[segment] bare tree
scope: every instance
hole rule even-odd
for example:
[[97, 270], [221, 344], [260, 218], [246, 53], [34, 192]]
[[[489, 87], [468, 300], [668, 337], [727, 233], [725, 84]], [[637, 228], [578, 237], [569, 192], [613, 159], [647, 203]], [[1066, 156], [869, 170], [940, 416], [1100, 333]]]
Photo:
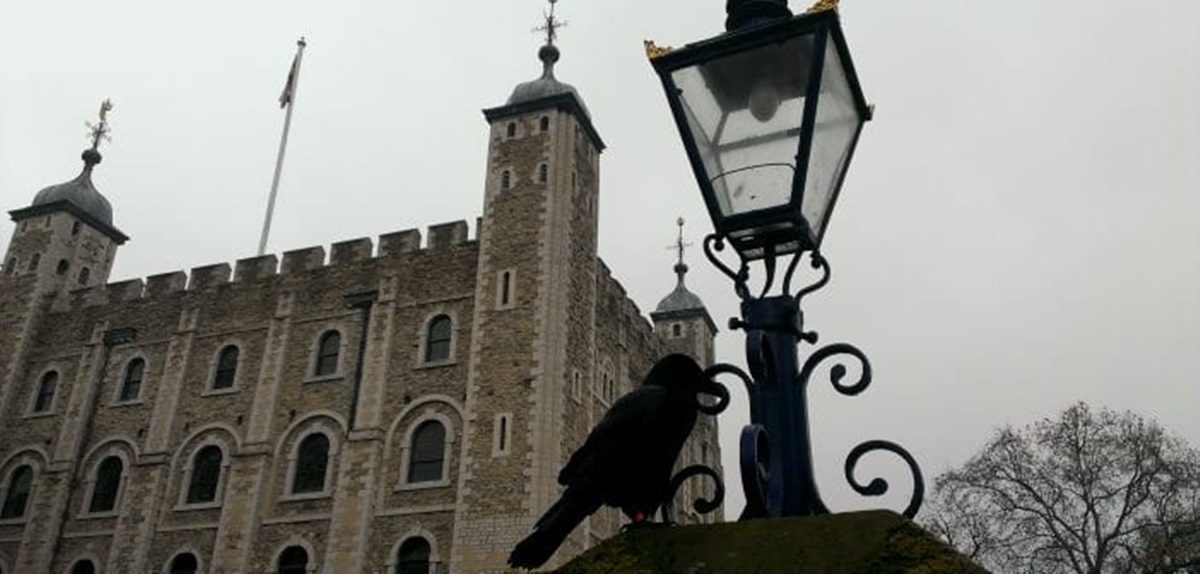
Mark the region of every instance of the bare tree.
[[1200, 454], [1181, 439], [1170, 435], [1155, 423], [1129, 412], [1093, 411], [1081, 402], [1069, 408], [1056, 418], [1047, 418], [1020, 429], [1003, 428], [961, 468], [939, 475], [922, 520], [927, 528], [982, 565], [999, 573], [1068, 573], [1087, 574], [1134, 573], [1200, 573]]

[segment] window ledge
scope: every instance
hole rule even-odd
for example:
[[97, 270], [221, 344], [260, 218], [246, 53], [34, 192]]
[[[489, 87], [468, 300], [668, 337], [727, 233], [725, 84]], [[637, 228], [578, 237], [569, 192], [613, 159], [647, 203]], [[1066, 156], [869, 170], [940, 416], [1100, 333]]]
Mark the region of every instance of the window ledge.
[[325, 491], [300, 493], [289, 493], [280, 497], [280, 502], [293, 502], [313, 500], [327, 499], [332, 497], [332, 493], [328, 490], [324, 490]]
[[339, 371], [328, 375], [324, 375], [310, 376], [302, 381], [302, 384], [327, 382], [344, 379], [344, 374]]
[[413, 368], [417, 370], [434, 369], [456, 365], [458, 363], [454, 358], [438, 361], [420, 362]]
[[46, 418], [54, 416], [57, 414], [52, 408], [51, 410], [35, 412], [29, 412], [25, 414], [23, 418], [27, 419], [31, 419]]
[[442, 480], [412, 483], [404, 482], [397, 484], [394, 490], [397, 491], [405, 491], [424, 490], [442, 488], [451, 486], [451, 483], [449, 479], [440, 479]]
[[111, 402], [110, 407], [115, 408], [137, 406], [143, 405], [145, 402], [145, 400], [141, 398], [136, 399], [121, 401], [119, 400]]
[[115, 518], [119, 517], [119, 511], [115, 510], [110, 511], [94, 512], [88, 511], [81, 514], [76, 518], [79, 520], [93, 520]]
[[207, 388], [200, 393], [201, 396], [219, 396], [232, 394], [236, 393], [239, 389], [235, 386], [219, 389]]
[[0, 519], [0, 526], [21, 525], [25, 524], [27, 520], [26, 516], [22, 515], [22, 516], [10, 518]]
[[214, 502], [180, 503], [173, 508], [174, 511], [179, 512], [193, 511], [217, 509], [221, 508], [222, 505], [220, 501], [212, 501]]

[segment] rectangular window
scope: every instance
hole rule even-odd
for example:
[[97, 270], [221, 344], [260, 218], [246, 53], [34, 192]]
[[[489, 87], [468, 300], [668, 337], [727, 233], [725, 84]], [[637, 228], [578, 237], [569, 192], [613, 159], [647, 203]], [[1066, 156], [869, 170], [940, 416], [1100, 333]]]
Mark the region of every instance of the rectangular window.
[[515, 304], [515, 270], [507, 269], [499, 272], [497, 276], [496, 287], [496, 308], [501, 309], [512, 308]]
[[508, 455], [510, 451], [511, 439], [511, 416], [508, 412], [496, 415], [493, 432], [493, 456], [501, 456]]

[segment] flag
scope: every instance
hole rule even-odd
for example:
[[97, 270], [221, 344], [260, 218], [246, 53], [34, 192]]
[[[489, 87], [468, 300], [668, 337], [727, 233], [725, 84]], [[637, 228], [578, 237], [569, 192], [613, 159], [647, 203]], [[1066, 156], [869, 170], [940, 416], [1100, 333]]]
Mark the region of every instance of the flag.
[[292, 102], [297, 72], [297, 67], [299, 63], [299, 53], [294, 58], [290, 68], [284, 88], [279, 98], [280, 108], [285, 108]]

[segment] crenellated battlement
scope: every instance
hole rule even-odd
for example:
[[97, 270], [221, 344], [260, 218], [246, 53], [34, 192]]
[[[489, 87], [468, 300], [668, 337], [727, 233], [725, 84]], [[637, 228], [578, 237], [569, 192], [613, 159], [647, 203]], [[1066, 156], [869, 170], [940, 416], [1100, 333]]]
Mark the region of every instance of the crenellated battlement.
[[470, 237], [467, 221], [460, 220], [427, 226], [424, 243], [419, 229], [407, 229], [379, 236], [377, 242], [365, 237], [332, 243], [327, 250], [323, 245], [285, 251], [281, 255], [271, 254], [235, 260], [234, 264], [219, 263], [194, 267], [187, 272], [179, 270], [75, 290], [64, 296], [57, 297], [53, 304], [54, 311], [63, 312], [78, 308], [119, 304], [145, 299], [159, 299], [182, 293], [204, 291], [226, 285], [246, 284], [273, 278], [282, 278], [349, 264], [408, 257], [476, 242], [478, 237]]

